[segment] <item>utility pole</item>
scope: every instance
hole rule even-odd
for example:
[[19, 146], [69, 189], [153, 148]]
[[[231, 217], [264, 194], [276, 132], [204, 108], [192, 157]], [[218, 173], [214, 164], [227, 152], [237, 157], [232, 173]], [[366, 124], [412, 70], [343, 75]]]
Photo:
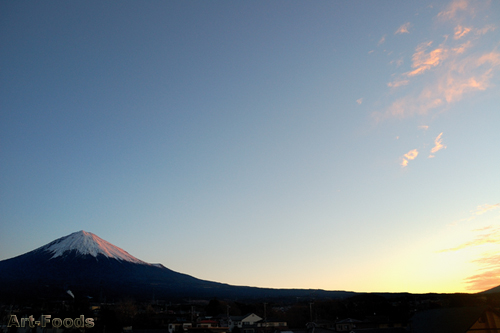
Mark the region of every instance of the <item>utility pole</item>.
[[267, 314], [266, 307], [267, 303], [264, 303], [264, 322], [267, 323]]
[[314, 303], [312, 302], [309, 303], [310, 313], [310, 322], [313, 322], [312, 306], [312, 304]]

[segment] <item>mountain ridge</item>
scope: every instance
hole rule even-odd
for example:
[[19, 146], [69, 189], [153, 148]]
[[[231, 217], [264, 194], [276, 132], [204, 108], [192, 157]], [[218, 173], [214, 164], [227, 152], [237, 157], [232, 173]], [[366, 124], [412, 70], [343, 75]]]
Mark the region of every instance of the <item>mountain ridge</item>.
[[238, 298], [292, 297], [309, 297], [312, 293], [316, 296], [340, 298], [356, 294], [348, 291], [330, 291], [306, 289], [279, 289], [237, 286], [199, 279], [189, 275], [173, 271], [161, 264], [150, 264], [132, 256], [125, 251], [91, 233], [82, 230], [60, 238], [29, 252], [12, 258], [0, 261], [0, 300], [19, 298], [53, 298], [68, 297], [67, 290], [71, 290], [76, 295], [81, 297], [106, 298], [134, 297], [139, 298], [187, 298], [191, 297], [210, 298], [215, 297]]

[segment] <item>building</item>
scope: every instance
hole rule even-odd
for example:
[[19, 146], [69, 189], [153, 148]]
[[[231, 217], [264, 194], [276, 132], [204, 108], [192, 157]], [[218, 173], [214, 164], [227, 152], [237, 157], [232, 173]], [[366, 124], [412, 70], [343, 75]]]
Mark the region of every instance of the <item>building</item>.
[[500, 332], [500, 314], [495, 310], [476, 307], [464, 307], [460, 308], [448, 308], [428, 310], [416, 313], [410, 320], [410, 332], [415, 333], [487, 333]]

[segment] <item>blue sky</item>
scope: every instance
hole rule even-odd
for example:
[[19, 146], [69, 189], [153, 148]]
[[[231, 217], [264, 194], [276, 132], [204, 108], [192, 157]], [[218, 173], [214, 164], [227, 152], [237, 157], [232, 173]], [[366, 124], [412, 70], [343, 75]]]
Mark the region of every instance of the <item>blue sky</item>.
[[480, 291], [500, 284], [500, 212], [499, 141], [500, 3], [493, 1], [423, 1], [209, 2], [102, 2], [96, 1], [4, 2], [0, 4], [0, 247], [1, 259], [11, 258], [80, 229], [91, 232], [147, 262], [159, 262], [172, 269], [201, 278], [240, 285], [285, 288], [313, 288], [361, 291], [463, 292]]

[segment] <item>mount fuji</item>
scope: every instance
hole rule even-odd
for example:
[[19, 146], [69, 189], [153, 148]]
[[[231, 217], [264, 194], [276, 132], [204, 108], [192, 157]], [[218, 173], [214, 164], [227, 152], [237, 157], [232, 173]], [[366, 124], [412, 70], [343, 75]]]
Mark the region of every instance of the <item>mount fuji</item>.
[[51, 252], [53, 255], [51, 259], [65, 255], [69, 252], [73, 251], [77, 254], [85, 256], [90, 255], [97, 258], [98, 256], [102, 255], [108, 258], [114, 259], [122, 261], [127, 261], [140, 264], [146, 264], [146, 263], [132, 256], [122, 249], [108, 242], [93, 234], [82, 230], [56, 240], [36, 250], [43, 250], [47, 252]]
[[0, 261], [0, 300], [33, 299], [60, 299], [72, 294], [76, 297], [91, 297], [98, 300], [126, 297], [145, 298], [210, 298], [214, 297], [235, 298], [296, 297], [308, 297], [313, 294], [317, 297], [343, 297], [355, 294], [350, 292], [297, 289], [277, 289], [237, 286], [203, 280], [184, 274], [173, 271], [160, 264], [151, 264], [134, 257], [124, 250], [89, 232], [79, 231], [53, 241], [32, 251], [13, 258]]

